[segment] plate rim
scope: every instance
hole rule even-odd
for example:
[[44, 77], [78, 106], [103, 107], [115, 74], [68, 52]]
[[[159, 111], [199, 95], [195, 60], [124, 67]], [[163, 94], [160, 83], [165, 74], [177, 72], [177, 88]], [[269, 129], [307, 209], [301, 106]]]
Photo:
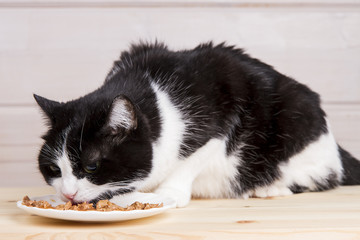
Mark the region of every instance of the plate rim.
[[[176, 208], [176, 203], [174, 199], [168, 197], [164, 197], [164, 201], [169, 203], [160, 208], [154, 208], [142, 210], [120, 211], [84, 211], [68, 210], [46, 209], [34, 207], [30, 207], [22, 204], [22, 200], [16, 201], [17, 207], [28, 213], [43, 217], [55, 219], [59, 219], [71, 221], [86, 222], [108, 222], [123, 221], [144, 218], [156, 215], [164, 212], [172, 208]], [[47, 196], [55, 196], [55, 194], [50, 195], [38, 196], [32, 198], [39, 198]], [[99, 216], [101, 217], [97, 219], [92, 219]], [[92, 218], [87, 218], [91, 216]], [[109, 217], [109, 219], [106, 218]]]

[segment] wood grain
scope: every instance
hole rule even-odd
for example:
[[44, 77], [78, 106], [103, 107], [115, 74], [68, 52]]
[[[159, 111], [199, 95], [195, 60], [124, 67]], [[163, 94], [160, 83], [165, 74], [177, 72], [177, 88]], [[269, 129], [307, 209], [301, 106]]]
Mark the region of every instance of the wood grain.
[[40, 172], [37, 165], [37, 161], [34, 157], [34, 159], [28, 159], [27, 161], [21, 160], [23, 161], [2, 161], [0, 171], [1, 180], [0, 187], [26, 187], [43, 186], [47, 185]]
[[[40, 136], [45, 133], [46, 129], [47, 129], [45, 124], [46, 122], [39, 108], [35, 106], [27, 107], [26, 106], [12, 107], [6, 106], [8, 107], [0, 107], [0, 116], [1, 114], [0, 123], [0, 145], [11, 146], [17, 145], [20, 146], [34, 145], [38, 144], [42, 142]], [[0, 158], [4, 158], [3, 154]]]
[[269, 199], [262, 199], [192, 200], [188, 207], [180, 209], [172, 209], [163, 214], [153, 217], [129, 221], [100, 224], [93, 224], [63, 221], [53, 219], [49, 219], [27, 214], [15, 206], [15, 201], [20, 200], [24, 195], [37, 196], [53, 193], [53, 189], [45, 188], [1, 188], [0, 203], [0, 239], [7, 239], [106, 239], [195, 239], [274, 239], [278, 240], [293, 239], [319, 239], [336, 240], [340, 239], [347, 240], [360, 239], [360, 187], [343, 187], [330, 191], [315, 193], [307, 193]]
[[[321, 94], [325, 102], [360, 102], [360, 43], [360, 7], [351, 7], [328, 10], [300, 10], [295, 7], [284, 10], [262, 7], [253, 9], [233, 8], [205, 8], [200, 10], [196, 8], [190, 10], [186, 8], [144, 8], [140, 6], [135, 8], [115, 8], [103, 9], [89, 8], [73, 9], [51, 8], [45, 10], [41, 8], [22, 9], [0, 8], [0, 76], [2, 87], [0, 91], [0, 104], [29, 104], [33, 102], [32, 93], [37, 93], [58, 100], [70, 100], [86, 93], [100, 86], [107, 72], [122, 50], [127, 49], [130, 43], [139, 39], [152, 40], [157, 38], [168, 43], [171, 49], [191, 48], [202, 42], [213, 40], [218, 43], [224, 41], [246, 49], [248, 53], [274, 66], [280, 71], [308, 85]], [[11, 90], [16, 84], [16, 91]]]

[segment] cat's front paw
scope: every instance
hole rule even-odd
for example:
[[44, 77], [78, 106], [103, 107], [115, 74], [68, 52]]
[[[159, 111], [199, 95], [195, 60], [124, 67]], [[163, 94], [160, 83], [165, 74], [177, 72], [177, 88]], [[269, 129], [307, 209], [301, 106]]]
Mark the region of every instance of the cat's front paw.
[[184, 207], [188, 205], [190, 201], [191, 197], [191, 193], [186, 193], [180, 190], [174, 188], [170, 188], [166, 187], [167, 188], [160, 188], [155, 191], [155, 193], [160, 195], [164, 197], [168, 197], [176, 201], [176, 207]]

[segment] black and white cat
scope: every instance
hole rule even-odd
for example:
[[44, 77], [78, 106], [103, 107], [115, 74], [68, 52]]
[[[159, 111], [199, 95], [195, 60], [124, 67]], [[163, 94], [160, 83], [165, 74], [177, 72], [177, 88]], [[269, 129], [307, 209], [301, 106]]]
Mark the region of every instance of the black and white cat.
[[93, 202], [134, 191], [153, 192], [174, 198], [178, 207], [187, 206], [191, 197], [210, 198], [240, 198], [288, 195], [305, 191], [319, 191], [333, 188], [340, 184], [349, 185], [360, 184], [360, 162], [338, 146], [331, 132], [325, 113], [321, 108], [319, 96], [304, 85], [276, 71], [271, 67], [233, 47], [224, 45], [203, 44], [191, 50], [171, 51], [161, 43], [147, 44], [142, 43], [121, 54], [120, 60], [115, 62], [103, 85], [98, 89], [79, 99], [64, 103], [55, 102], [36, 95], [33, 95], [49, 121], [49, 129], [43, 138], [45, 142], [39, 154], [39, 168], [47, 183], [54, 187], [63, 198], [78, 202], [86, 201]]

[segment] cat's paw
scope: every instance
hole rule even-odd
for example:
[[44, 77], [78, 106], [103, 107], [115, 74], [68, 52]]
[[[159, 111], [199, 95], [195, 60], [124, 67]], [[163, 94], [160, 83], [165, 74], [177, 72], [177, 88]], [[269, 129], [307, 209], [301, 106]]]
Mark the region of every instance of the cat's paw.
[[252, 197], [264, 198], [268, 197], [285, 196], [291, 195], [293, 194], [291, 190], [287, 187], [282, 187], [274, 185], [271, 186], [258, 188], [253, 191]]
[[170, 188], [166, 187], [167, 188], [160, 188], [155, 191], [155, 193], [165, 197], [168, 197], [176, 201], [176, 207], [180, 208], [183, 207], [187, 206], [189, 204], [191, 197], [191, 193], [186, 193], [180, 190], [174, 188]]

